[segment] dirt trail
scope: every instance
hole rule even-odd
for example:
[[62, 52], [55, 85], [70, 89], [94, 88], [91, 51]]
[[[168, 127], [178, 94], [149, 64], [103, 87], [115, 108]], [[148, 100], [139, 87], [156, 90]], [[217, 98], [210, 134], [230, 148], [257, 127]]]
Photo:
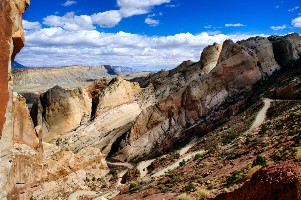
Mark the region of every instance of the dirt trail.
[[255, 129], [261, 126], [261, 125], [264, 121], [266, 117], [266, 114], [271, 105], [271, 102], [275, 101], [274, 100], [266, 98], [263, 99], [264, 103], [264, 106], [258, 113], [255, 119], [255, 120], [251, 126], [246, 133], [249, 133]]
[[186, 146], [179, 151], [179, 155], [181, 156], [187, 153], [189, 150], [190, 149], [196, 144], [197, 140], [197, 139], [195, 136]]
[[133, 169], [134, 167], [132, 164], [128, 163], [124, 163], [120, 162], [114, 163], [107, 161], [106, 161], [108, 165], [121, 166], [128, 167], [126, 168]]
[[158, 172], [152, 175], [152, 177], [158, 177], [162, 176], [167, 172], [170, 170], [172, 170], [178, 167], [179, 165], [180, 167], [180, 162], [186, 161], [190, 159], [193, 159], [196, 154], [202, 154], [202, 155], [206, 152], [203, 150], [199, 150], [201, 151], [198, 151], [190, 153], [184, 157], [179, 159], [174, 163], [169, 166], [166, 167], [162, 169]]
[[77, 191], [73, 193], [69, 196], [68, 200], [76, 200], [81, 196], [85, 196], [90, 198], [93, 197], [97, 197], [102, 195], [102, 193], [94, 191], [78, 190], [80, 191]]
[[139, 169], [140, 174], [140, 178], [141, 178], [145, 177], [148, 173], [147, 167], [151, 165], [153, 161], [154, 163], [155, 159], [151, 159], [153, 160], [149, 160], [140, 162], [138, 166], [137, 167], [138, 171]]

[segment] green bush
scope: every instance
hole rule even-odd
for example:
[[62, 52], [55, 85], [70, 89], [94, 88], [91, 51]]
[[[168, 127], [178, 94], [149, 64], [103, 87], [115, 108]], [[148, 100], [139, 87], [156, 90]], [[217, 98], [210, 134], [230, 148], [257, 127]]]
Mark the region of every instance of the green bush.
[[263, 157], [259, 155], [255, 158], [257, 159], [253, 161], [253, 166], [252, 164], [253, 167], [258, 165], [262, 166], [266, 166], [267, 165], [267, 161], [266, 158]]
[[259, 133], [260, 134], [266, 134], [266, 133], [269, 129], [269, 127], [267, 125], [263, 124], [262, 126], [261, 124], [261, 129]]
[[202, 158], [202, 154], [197, 153], [194, 158], [194, 160], [198, 160]]
[[230, 143], [239, 136], [234, 134], [230, 134], [226, 136], [223, 140], [223, 144], [225, 145]]
[[234, 171], [234, 173], [233, 171], [229, 177], [228, 177], [226, 181], [228, 185], [231, 184], [235, 183], [236, 181], [242, 178], [242, 174], [244, 174], [240, 171]]
[[183, 187], [181, 191], [184, 192], [188, 192], [194, 190], [195, 188], [194, 183], [193, 185], [190, 181], [189, 184]]
[[183, 167], [186, 163], [185, 159], [179, 163], [180, 167]]

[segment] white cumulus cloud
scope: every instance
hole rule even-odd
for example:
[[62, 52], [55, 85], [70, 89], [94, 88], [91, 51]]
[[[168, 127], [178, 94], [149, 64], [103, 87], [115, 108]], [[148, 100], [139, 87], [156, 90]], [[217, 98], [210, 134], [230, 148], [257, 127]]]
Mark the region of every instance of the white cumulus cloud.
[[61, 5], [66, 6], [70, 6], [78, 3], [76, 1], [68, 0], [66, 2]]
[[292, 23], [291, 23], [294, 27], [301, 28], [301, 16], [299, 17], [298, 17], [292, 20]]
[[72, 31], [79, 30], [88, 30], [95, 29], [94, 25], [93, 27], [93, 22], [90, 16], [86, 15], [83, 15], [77, 16], [72, 12], [68, 12], [70, 13], [67, 13], [63, 16], [62, 17], [54, 15], [47, 16], [47, 17], [42, 20], [44, 20], [43, 23], [44, 24], [51, 27], [61, 27], [66, 30]]
[[159, 20], [156, 20], [149, 17], [148, 16], [145, 20], [145, 23], [151, 26], [155, 26], [159, 25], [160, 21], [159, 23]]
[[277, 26], [271, 26], [270, 28], [275, 31], [282, 30], [287, 28], [288, 27], [284, 24], [285, 25]]
[[26, 20], [22, 20], [23, 28], [26, 30], [34, 30], [41, 29], [41, 24], [38, 22], [30, 22]]

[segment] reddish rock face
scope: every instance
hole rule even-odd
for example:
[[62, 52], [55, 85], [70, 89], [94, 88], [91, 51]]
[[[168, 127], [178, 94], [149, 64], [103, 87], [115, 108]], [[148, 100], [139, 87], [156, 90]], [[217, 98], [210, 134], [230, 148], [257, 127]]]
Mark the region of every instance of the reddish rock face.
[[255, 173], [250, 181], [245, 183], [243, 187], [232, 192], [219, 195], [213, 199], [218, 200], [255, 200], [253, 199], [260, 200], [286, 200], [290, 199], [299, 200], [301, 199], [300, 187], [301, 185], [300, 181], [301, 173], [301, 167], [300, 163], [287, 162], [289, 163], [283, 163], [262, 169]]
[[0, 8], [0, 18], [1, 22], [0, 35], [1, 40], [0, 41], [0, 95], [0, 132], [2, 136], [2, 133], [3, 125], [5, 121], [5, 116], [8, 99], [9, 98], [8, 91], [8, 65], [10, 58], [10, 43], [6, 41], [11, 40], [12, 34], [12, 23], [11, 19], [7, 13], [11, 11], [10, 4], [6, 1], [1, 1]]
[[[8, 87], [8, 83], [10, 79], [10, 74], [9, 76], [10, 69], [10, 65], [14, 58], [17, 53], [23, 48], [24, 44], [24, 35], [22, 27], [22, 14], [25, 10], [29, 4], [29, 0], [16, 1], [6, 0], [2, 0], [0, 3], [0, 25], [1, 23], [0, 32], [0, 136], [1, 138], [4, 123], [6, 119], [5, 118], [6, 109], [9, 98]], [[13, 51], [10, 50], [13, 45]]]

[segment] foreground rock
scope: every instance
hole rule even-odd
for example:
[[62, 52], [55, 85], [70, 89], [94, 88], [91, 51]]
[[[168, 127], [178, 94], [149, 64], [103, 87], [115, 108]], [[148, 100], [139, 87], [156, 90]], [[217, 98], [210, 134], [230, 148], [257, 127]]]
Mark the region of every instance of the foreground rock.
[[241, 188], [229, 193], [222, 194], [212, 199], [219, 200], [231, 200], [235, 199], [240, 200], [251, 200], [255, 199], [259, 200], [274, 199], [282, 200], [293, 199], [297, 200], [301, 199], [300, 189], [301, 181], [300, 182], [301, 174], [301, 165], [298, 163], [289, 162], [287, 163], [283, 163], [268, 167], [262, 169], [255, 173], [250, 181], [246, 182]]

